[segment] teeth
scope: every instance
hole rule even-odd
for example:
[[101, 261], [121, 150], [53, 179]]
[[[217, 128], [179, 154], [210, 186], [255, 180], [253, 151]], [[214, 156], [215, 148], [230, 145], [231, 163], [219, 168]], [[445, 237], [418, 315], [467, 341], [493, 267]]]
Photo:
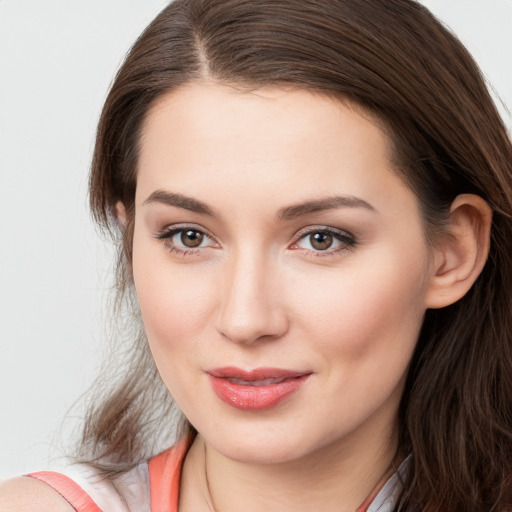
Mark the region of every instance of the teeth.
[[285, 378], [278, 379], [274, 378], [269, 378], [260, 380], [250, 381], [246, 381], [241, 379], [235, 378], [228, 378], [229, 381], [235, 384], [247, 386], [263, 386], [277, 384], [283, 382]]

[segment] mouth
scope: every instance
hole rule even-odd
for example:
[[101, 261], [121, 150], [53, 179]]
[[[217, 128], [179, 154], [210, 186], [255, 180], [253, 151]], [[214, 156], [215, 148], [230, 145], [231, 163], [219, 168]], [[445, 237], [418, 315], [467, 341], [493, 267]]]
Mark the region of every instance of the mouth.
[[260, 368], [248, 371], [233, 367], [224, 367], [207, 370], [208, 375], [214, 392], [223, 402], [237, 409], [249, 411], [259, 411], [273, 408], [286, 400], [300, 389], [311, 374], [311, 372], [296, 371], [274, 368]]
[[266, 386], [271, 385], [278, 384], [282, 382], [287, 379], [282, 379], [270, 378], [260, 380], [250, 381], [240, 379], [236, 378], [227, 378], [226, 380], [235, 384], [246, 386]]

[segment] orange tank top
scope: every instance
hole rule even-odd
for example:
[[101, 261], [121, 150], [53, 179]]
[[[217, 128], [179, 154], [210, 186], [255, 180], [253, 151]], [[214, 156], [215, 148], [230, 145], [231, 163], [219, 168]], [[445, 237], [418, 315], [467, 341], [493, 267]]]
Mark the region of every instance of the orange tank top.
[[[189, 440], [184, 440], [151, 459], [147, 465], [149, 475], [150, 503], [146, 510], [153, 512], [178, 512], [180, 481], [183, 462], [190, 444]], [[44, 471], [25, 475], [46, 483], [56, 491], [78, 512], [110, 512], [106, 507], [100, 508], [89, 494], [77, 483], [71, 478], [63, 474], [49, 471]], [[355, 512], [372, 512], [376, 510], [385, 512], [392, 510], [393, 497], [396, 493], [398, 479], [396, 474], [382, 482], [361, 505]]]

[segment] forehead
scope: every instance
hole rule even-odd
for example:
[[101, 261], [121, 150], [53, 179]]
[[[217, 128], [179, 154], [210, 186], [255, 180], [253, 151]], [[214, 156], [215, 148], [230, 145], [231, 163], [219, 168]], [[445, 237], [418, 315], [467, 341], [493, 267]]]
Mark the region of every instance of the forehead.
[[166, 130], [180, 124], [180, 132], [166, 135], [178, 135], [191, 141], [222, 140], [231, 135], [234, 142], [244, 134], [249, 135], [256, 142], [280, 145], [298, 138], [315, 141], [315, 132], [327, 145], [333, 135], [340, 144], [344, 138], [349, 143], [362, 134], [389, 147], [382, 149], [390, 154], [391, 142], [382, 128], [382, 123], [357, 105], [314, 90], [285, 87], [265, 87], [253, 90], [239, 89], [233, 86], [206, 81], [198, 83], [190, 83], [162, 96], [149, 111], [142, 129], [142, 143], [146, 142], [148, 136], [154, 138], [157, 130], [163, 135]]
[[[357, 195], [379, 194], [381, 198], [394, 193], [393, 187], [404, 187], [403, 182], [393, 170], [391, 162], [392, 146], [390, 139], [376, 121], [354, 106], [315, 92], [277, 87], [267, 87], [247, 92], [223, 85], [207, 83], [187, 85], [162, 97], [151, 109], [143, 127], [138, 171], [137, 202], [141, 201], [156, 189], [167, 188], [180, 193], [206, 195], [223, 188], [240, 197], [271, 196], [270, 191], [280, 191], [284, 203], [288, 196], [315, 195], [323, 196], [338, 193]], [[298, 197], [288, 197], [293, 203]]]

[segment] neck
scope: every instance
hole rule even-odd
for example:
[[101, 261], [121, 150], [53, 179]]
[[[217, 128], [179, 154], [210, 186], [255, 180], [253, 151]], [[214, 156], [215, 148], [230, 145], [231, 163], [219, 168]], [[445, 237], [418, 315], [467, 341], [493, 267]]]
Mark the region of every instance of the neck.
[[391, 433], [381, 445], [369, 445], [366, 450], [361, 450], [356, 439], [347, 439], [324, 447], [299, 459], [276, 464], [255, 464], [237, 461], [226, 457], [198, 436], [190, 450], [185, 462], [180, 501], [180, 512], [196, 511], [221, 512], [230, 512], [242, 510], [246, 512], [277, 511], [282, 512], [303, 512], [320, 509], [326, 512], [355, 512], [376, 487], [389, 477], [396, 448], [395, 437]]

